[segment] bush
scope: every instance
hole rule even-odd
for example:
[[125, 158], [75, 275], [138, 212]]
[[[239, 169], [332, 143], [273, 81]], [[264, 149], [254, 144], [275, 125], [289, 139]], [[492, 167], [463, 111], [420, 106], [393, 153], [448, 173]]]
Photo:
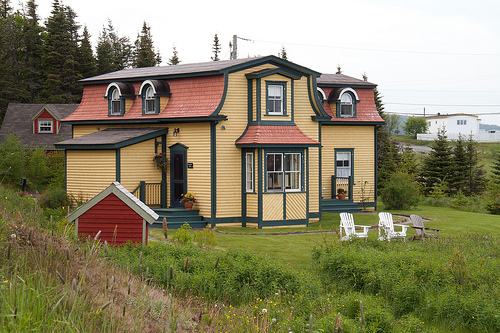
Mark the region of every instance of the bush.
[[61, 188], [56, 188], [44, 191], [39, 199], [39, 203], [42, 208], [58, 209], [72, 205], [72, 200], [65, 190]]
[[384, 188], [380, 190], [380, 196], [387, 209], [409, 209], [417, 205], [420, 199], [420, 191], [414, 176], [404, 172], [397, 172], [392, 175], [390, 179], [386, 184]]

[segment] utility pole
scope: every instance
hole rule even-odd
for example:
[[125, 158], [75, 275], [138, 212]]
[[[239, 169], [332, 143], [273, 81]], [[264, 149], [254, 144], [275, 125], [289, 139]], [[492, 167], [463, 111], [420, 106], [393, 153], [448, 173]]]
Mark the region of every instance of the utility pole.
[[232, 45], [230, 42], [231, 52], [230, 59], [237, 59], [237, 35], [233, 35], [233, 40]]

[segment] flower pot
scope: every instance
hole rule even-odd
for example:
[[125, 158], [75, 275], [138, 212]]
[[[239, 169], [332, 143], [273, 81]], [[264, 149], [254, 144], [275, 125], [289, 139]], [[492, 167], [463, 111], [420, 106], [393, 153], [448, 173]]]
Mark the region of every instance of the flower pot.
[[342, 193], [338, 193], [337, 196], [338, 199], [340, 200], [344, 200], [346, 198], [346, 194]]
[[183, 204], [185, 205], [184, 206], [186, 210], [191, 210], [193, 207], [193, 202], [187, 202]]

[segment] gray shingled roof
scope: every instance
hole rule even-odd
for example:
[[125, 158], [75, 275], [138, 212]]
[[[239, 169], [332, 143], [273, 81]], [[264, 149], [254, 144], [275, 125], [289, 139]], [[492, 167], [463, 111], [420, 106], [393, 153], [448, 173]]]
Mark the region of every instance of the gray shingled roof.
[[322, 74], [317, 80], [317, 85], [321, 87], [321, 86], [332, 85], [355, 86], [360, 86], [375, 87], [376, 84], [345, 75], [341, 74]]
[[39, 147], [51, 150], [55, 149], [54, 143], [67, 139], [72, 138], [71, 125], [63, 123], [62, 124], [58, 134], [33, 134], [33, 122], [32, 118], [44, 107], [50, 111], [54, 116], [60, 120], [66, 117], [76, 110], [79, 104], [31, 104], [9, 103], [0, 131], [0, 141], [4, 141], [7, 136], [11, 133], [16, 135], [26, 145], [31, 148], [35, 148]]
[[230, 60], [225, 60], [188, 64], [181, 64], [170, 66], [162, 66], [138, 68], [126, 69], [96, 76], [80, 80], [80, 82], [85, 83], [99, 81], [128, 80], [133, 79], [151, 77], [159, 77], [207, 73], [214, 73], [252, 61], [266, 57], [255, 57], [253, 58], [249, 58]]
[[75, 138], [63, 141], [57, 144], [66, 149], [79, 149], [92, 146], [93, 147], [99, 146], [110, 149], [115, 147], [127, 145], [127, 141], [136, 139], [142, 137], [154, 137], [160, 136], [164, 132], [169, 130], [165, 128], [109, 128]]

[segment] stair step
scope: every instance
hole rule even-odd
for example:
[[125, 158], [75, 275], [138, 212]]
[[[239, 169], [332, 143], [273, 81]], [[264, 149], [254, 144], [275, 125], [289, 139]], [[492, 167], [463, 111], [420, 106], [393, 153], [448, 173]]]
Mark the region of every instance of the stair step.
[[180, 228], [183, 224], [187, 222], [192, 228], [203, 228], [208, 224], [204, 220], [203, 216], [199, 215], [199, 210], [195, 209], [189, 210], [182, 208], [159, 208], [153, 210], [160, 216], [151, 227], [154, 228], [162, 228], [163, 224], [163, 218], [166, 218], [167, 222], [168, 229], [175, 229]]

